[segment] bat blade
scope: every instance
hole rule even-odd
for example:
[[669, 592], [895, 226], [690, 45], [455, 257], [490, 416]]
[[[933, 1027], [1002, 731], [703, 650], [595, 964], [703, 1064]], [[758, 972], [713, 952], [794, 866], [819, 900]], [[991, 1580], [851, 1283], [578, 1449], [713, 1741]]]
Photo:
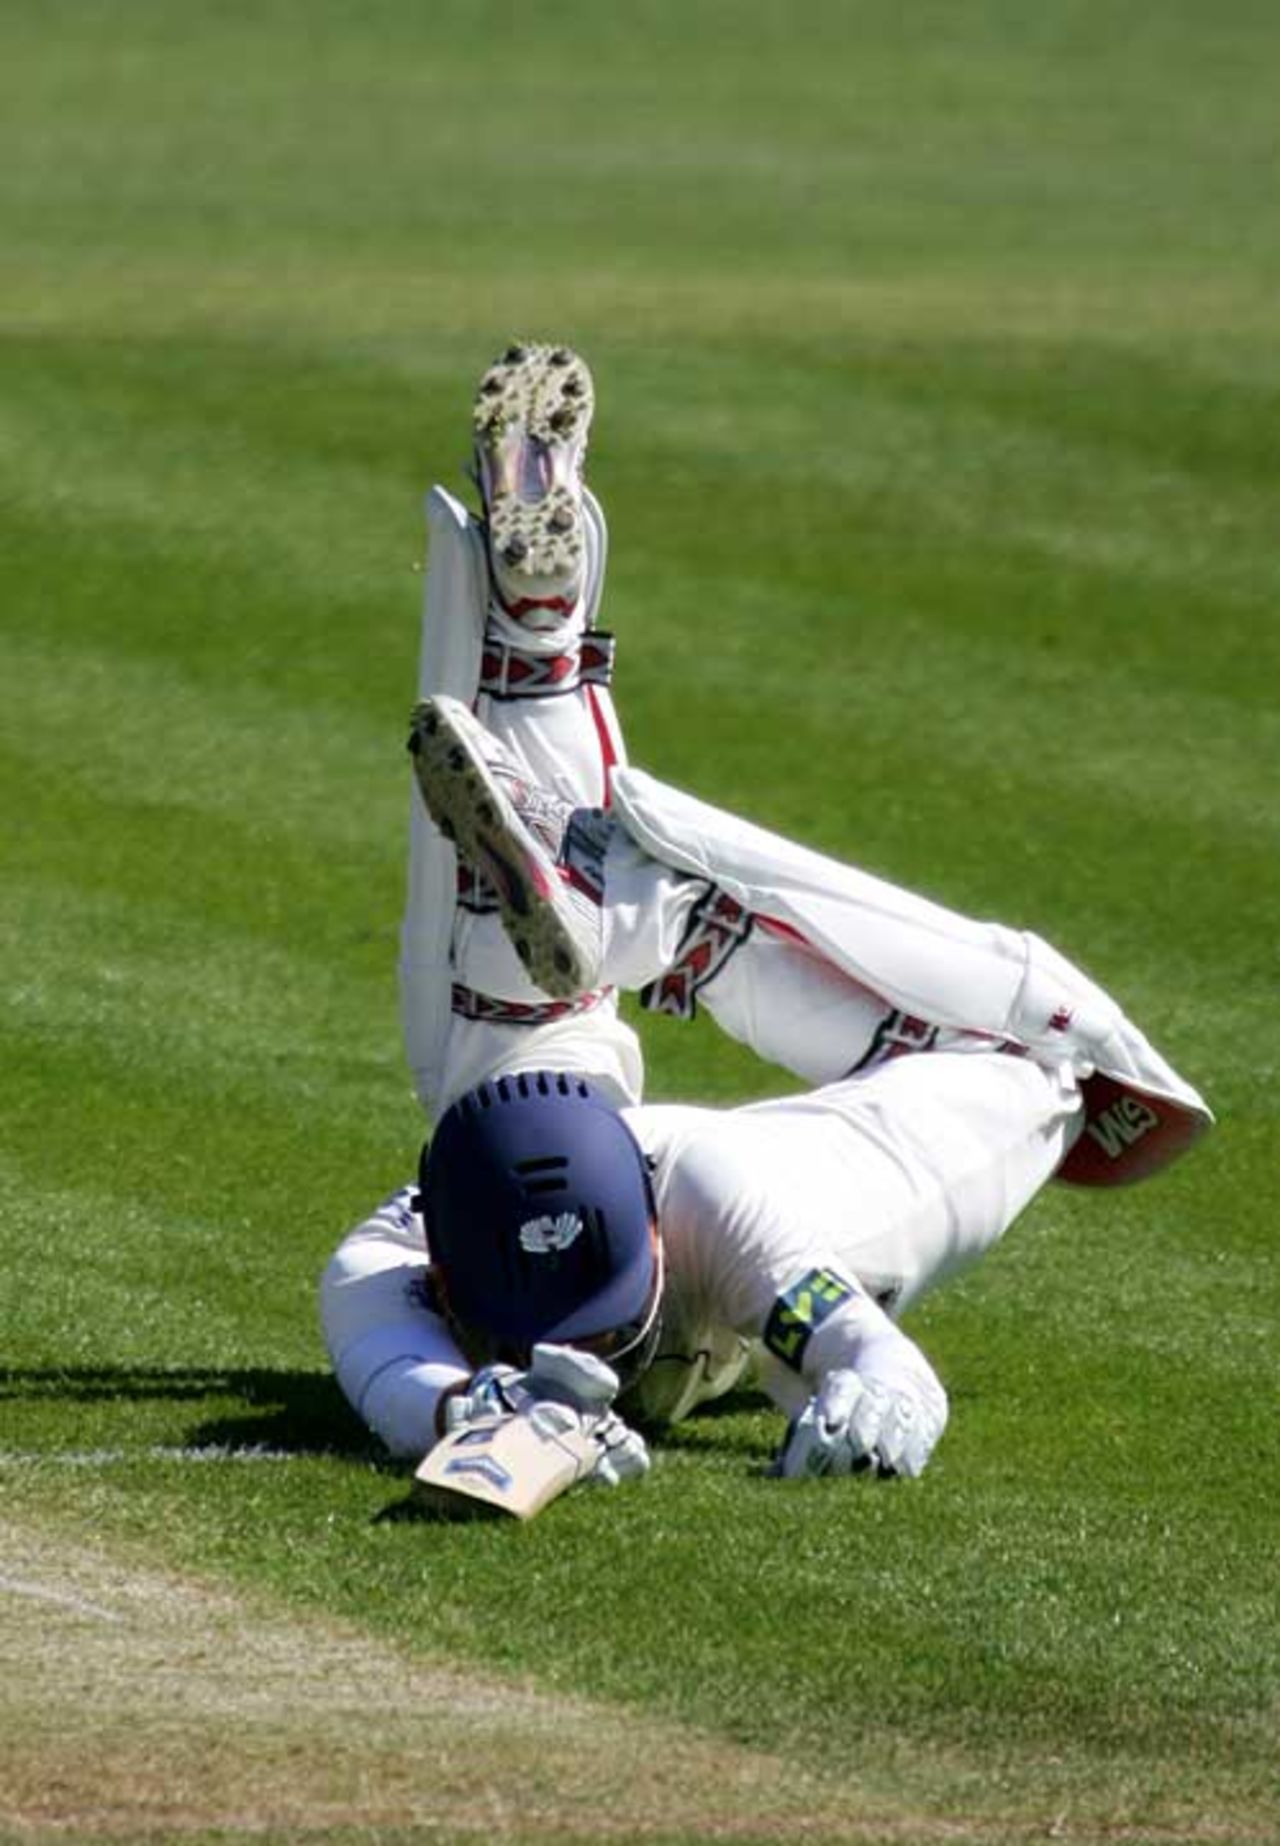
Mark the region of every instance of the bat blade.
[[528, 1521], [590, 1470], [599, 1456], [599, 1442], [576, 1427], [558, 1428], [554, 1419], [535, 1412], [482, 1420], [438, 1441], [414, 1473], [417, 1496], [443, 1511], [462, 1512], [487, 1507]]

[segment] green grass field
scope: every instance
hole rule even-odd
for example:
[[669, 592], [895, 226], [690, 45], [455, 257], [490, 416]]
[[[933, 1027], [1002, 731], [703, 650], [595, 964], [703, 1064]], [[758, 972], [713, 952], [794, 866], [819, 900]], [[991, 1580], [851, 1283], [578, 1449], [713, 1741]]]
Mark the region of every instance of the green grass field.
[[[0, 499], [5, 1103], [0, 1431], [0, 1839], [410, 1844], [430, 1841], [1259, 1841], [1280, 1839], [1276, 1206], [1280, 833], [1280, 221], [1275, 212], [1280, 14], [1259, 0], [772, 6], [753, 0], [584, 5], [48, 0], [2, 22]], [[401, 1059], [394, 979], [427, 485], [461, 486], [472, 380], [511, 334], [571, 339], [592, 361], [600, 403], [591, 472], [612, 519], [606, 621], [620, 633], [619, 696], [634, 759], [721, 802], [973, 912], [1040, 929], [1099, 976], [1215, 1105], [1215, 1136], [1156, 1183], [1110, 1196], [1051, 1189], [996, 1256], [910, 1321], [952, 1391], [953, 1425], [922, 1482], [781, 1488], [761, 1477], [778, 1422], [749, 1397], [665, 1440], [643, 1487], [563, 1501], [531, 1528], [446, 1528], [394, 1516], [404, 1494], [330, 1385], [314, 1314], [315, 1278], [341, 1232], [411, 1169], [422, 1128]], [[702, 1026], [644, 1023], [654, 1097], [743, 1099], [782, 1081]]]

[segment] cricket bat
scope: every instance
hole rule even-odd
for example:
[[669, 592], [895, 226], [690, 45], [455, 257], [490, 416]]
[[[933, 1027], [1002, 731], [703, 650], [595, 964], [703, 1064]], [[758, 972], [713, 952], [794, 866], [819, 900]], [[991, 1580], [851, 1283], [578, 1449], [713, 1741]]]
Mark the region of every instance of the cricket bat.
[[417, 1496], [442, 1510], [457, 1513], [488, 1507], [528, 1521], [592, 1469], [600, 1455], [600, 1441], [582, 1431], [579, 1420], [546, 1402], [529, 1411], [475, 1422], [437, 1442], [414, 1473]]

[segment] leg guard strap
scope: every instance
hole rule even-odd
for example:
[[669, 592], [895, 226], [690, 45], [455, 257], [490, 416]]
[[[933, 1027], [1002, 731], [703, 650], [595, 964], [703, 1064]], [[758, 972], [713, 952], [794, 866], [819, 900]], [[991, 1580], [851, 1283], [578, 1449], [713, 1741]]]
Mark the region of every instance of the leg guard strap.
[[582, 684], [611, 685], [616, 644], [614, 635], [601, 631], [591, 631], [583, 635], [578, 645], [568, 651], [549, 655], [531, 652], [490, 635], [485, 638], [482, 652], [479, 690], [498, 700], [508, 700], [555, 697], [577, 690]]

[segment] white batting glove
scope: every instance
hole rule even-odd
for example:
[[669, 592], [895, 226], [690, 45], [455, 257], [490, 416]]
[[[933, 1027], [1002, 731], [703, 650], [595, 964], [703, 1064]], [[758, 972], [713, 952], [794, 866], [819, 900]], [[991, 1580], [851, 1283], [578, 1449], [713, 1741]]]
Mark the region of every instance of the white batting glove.
[[524, 1414], [563, 1430], [576, 1426], [595, 1438], [600, 1447], [600, 1457], [583, 1481], [609, 1487], [644, 1474], [651, 1466], [646, 1444], [611, 1408], [620, 1386], [615, 1372], [599, 1358], [571, 1347], [541, 1344], [534, 1346], [531, 1365], [525, 1372], [504, 1364], [486, 1367], [472, 1377], [466, 1391], [448, 1399], [445, 1406], [446, 1433], [450, 1434], [473, 1423], [504, 1415]]
[[935, 1378], [932, 1390], [922, 1389], [916, 1381], [888, 1383], [883, 1380], [864, 1377], [850, 1368], [832, 1371], [792, 1425], [774, 1465], [774, 1474], [787, 1479], [870, 1471], [883, 1475], [919, 1476], [948, 1420], [946, 1397]]
[[641, 1477], [650, 1470], [651, 1461], [644, 1438], [636, 1431], [631, 1429], [617, 1413], [610, 1411], [593, 1433], [603, 1447], [601, 1458], [586, 1479], [589, 1484], [615, 1487], [624, 1481]]
[[444, 1401], [444, 1434], [452, 1434], [477, 1422], [515, 1413], [520, 1397], [526, 1396], [521, 1383], [523, 1376], [516, 1368], [506, 1365], [493, 1365], [476, 1372], [468, 1381], [465, 1390], [453, 1391]]

